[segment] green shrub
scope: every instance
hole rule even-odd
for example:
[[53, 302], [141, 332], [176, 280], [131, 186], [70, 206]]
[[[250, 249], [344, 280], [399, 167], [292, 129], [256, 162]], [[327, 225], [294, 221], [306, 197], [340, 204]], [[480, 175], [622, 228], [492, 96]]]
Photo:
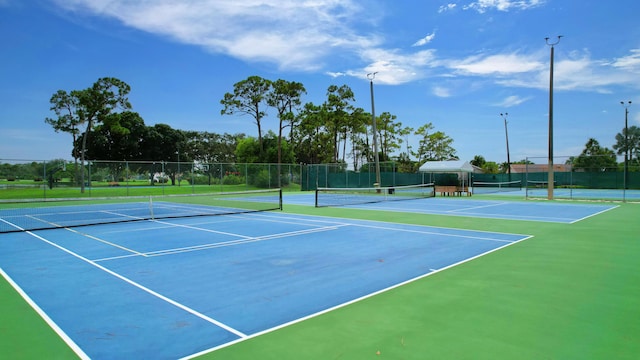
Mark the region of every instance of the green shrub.
[[227, 175], [223, 177], [223, 184], [226, 185], [240, 185], [245, 183], [244, 177], [239, 175]]
[[250, 181], [251, 184], [259, 188], [269, 188], [272, 183], [273, 183], [270, 178], [270, 172], [267, 170], [260, 170], [260, 171], [256, 173]]
[[219, 180], [218, 179], [213, 177], [209, 177], [208, 175], [194, 175], [194, 176], [186, 178], [185, 180], [187, 180], [190, 185], [210, 185], [219, 184]]

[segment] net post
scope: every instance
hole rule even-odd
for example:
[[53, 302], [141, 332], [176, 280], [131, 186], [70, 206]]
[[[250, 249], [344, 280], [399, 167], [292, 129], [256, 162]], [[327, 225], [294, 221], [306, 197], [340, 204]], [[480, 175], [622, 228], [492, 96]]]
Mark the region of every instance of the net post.
[[153, 205], [152, 196], [149, 196], [149, 206], [150, 218], [151, 220], [155, 220], [154, 215], [153, 209]]

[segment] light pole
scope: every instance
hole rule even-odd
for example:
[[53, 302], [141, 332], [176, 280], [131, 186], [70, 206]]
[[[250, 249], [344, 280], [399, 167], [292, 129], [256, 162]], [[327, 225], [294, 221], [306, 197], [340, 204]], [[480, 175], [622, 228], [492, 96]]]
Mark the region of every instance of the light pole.
[[505, 112], [504, 114], [502, 113], [500, 114], [504, 121], [505, 132], [506, 140], [507, 160], [507, 164], [508, 180], [511, 181], [510, 157], [509, 144], [508, 138], [507, 119], [508, 113]]
[[377, 133], [375, 112], [374, 99], [373, 84], [373, 80], [377, 72], [367, 74], [367, 77], [370, 81], [371, 106], [372, 112], [372, 121], [373, 141], [375, 165], [376, 183], [378, 187], [381, 186], [380, 169], [379, 160], [379, 156], [377, 142]]
[[628, 109], [632, 102], [630, 100], [626, 103], [623, 101], [620, 102], [625, 109], [625, 117], [624, 140], [624, 152], [625, 150], [624, 159], [624, 163], [623, 184], [623, 191], [627, 189], [628, 165], [628, 155], [629, 151], [628, 136], [628, 115], [629, 111]]
[[554, 61], [554, 46], [559, 43], [562, 36], [558, 36], [556, 42], [552, 43], [549, 42], [549, 37], [545, 38], [546, 44], [551, 47], [550, 52], [550, 75], [549, 98], [549, 143], [548, 166], [548, 199], [551, 200], [553, 199], [554, 187], [554, 180], [553, 157], [553, 83]]
[[180, 150], [178, 145], [176, 155], [177, 153], [177, 169], [178, 167], [176, 178], [177, 176], [178, 181], [178, 185], [180, 188], [181, 184], [181, 180], [180, 167]]

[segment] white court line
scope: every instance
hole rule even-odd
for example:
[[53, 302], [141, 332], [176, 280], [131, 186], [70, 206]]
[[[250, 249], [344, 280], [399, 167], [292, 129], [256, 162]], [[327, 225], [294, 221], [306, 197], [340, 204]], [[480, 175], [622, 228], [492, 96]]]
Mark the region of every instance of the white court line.
[[[25, 215], [25, 217], [41, 222], [45, 223], [54, 227], [58, 228], [62, 227], [62, 226], [56, 223], [41, 219], [33, 215]], [[21, 229], [24, 230], [26, 229]], [[40, 215], [42, 215], [41, 213]]]
[[108, 214], [115, 215], [122, 217], [129, 218], [136, 220], [145, 220], [146, 218], [135, 216], [124, 214], [118, 212], [107, 210], [100, 210], [96, 212], [100, 212]]
[[132, 280], [109, 269], [66, 248], [52, 242], [30, 231], [26, 231], [26, 233], [48, 244], [65, 252], [70, 255], [79, 259], [115, 277], [145, 292], [166, 302], [206, 321], [214, 325], [224, 329], [242, 338], [246, 338], [247, 335], [223, 323], [205, 315], [178, 302], [150, 289]]
[[255, 237], [219, 231], [188, 225], [168, 223], [164, 221], [156, 220], [152, 222], [161, 224], [165, 224], [169, 227], [181, 227], [195, 230], [237, 237], [242, 238], [223, 242], [211, 243], [179, 248], [168, 249], [142, 253], [131, 250], [132, 254], [96, 259], [92, 261], [100, 262], [125, 258], [137, 256], [150, 257], [169, 255], [216, 248], [230, 246], [275, 239], [333, 230], [340, 228], [351, 224], [340, 224], [310, 229], [300, 230], [289, 232], [272, 234]]
[[[300, 224], [300, 221], [304, 221], [333, 224], [336, 225], [349, 225], [358, 226], [360, 225], [367, 226], [366, 223], [378, 223], [398, 226], [400, 227], [394, 227], [382, 228], [387, 230], [416, 231], [416, 230], [407, 229], [403, 227], [414, 227], [434, 229], [439, 229], [449, 231], [467, 231], [477, 233], [493, 234], [510, 235], [524, 237], [529, 235], [482, 230], [472, 229], [464, 229], [440, 226], [413, 224], [407, 224], [389, 221], [371, 220], [352, 219], [346, 218], [337, 218], [329, 216], [307, 215], [299, 215], [300, 217], [279, 215], [278, 213], [277, 217], [282, 217], [295, 221], [297, 220], [296, 224]], [[310, 216], [316, 218], [331, 219], [329, 220], [318, 220], [303, 218], [306, 216]], [[274, 215], [260, 214], [253, 214], [253, 216], [268, 217], [274, 217]], [[448, 235], [448, 233], [434, 232], [422, 232], [425, 233], [440, 235]], [[346, 222], [346, 220], [351, 220], [354, 222]]]
[[481, 206], [470, 207], [446, 211], [449, 212], [456, 212], [472, 210], [478, 209], [485, 208], [500, 206], [509, 204], [510, 203], [503, 202], [502, 203], [492, 204], [485, 205]]
[[291, 321], [262, 331], [251, 334], [246, 337], [225, 343], [182, 358], [181, 360], [190, 360], [226, 347], [284, 328], [333, 311], [389, 291], [416, 281], [448, 269], [473, 260], [515, 244], [533, 237], [534, 236], [527, 236], [523, 238], [477, 255], [439, 269], [429, 269], [428, 273], [424, 274], [377, 291], [343, 303]]
[[0, 221], [9, 225], [10, 226], [14, 227], [18, 230], [23, 231], [25, 230], [15, 224], [12, 223], [2, 218], [0, 218]]
[[147, 258], [148, 257], [170, 255], [174, 254], [210, 249], [214, 248], [232, 246], [261, 241], [290, 237], [319, 232], [335, 230], [342, 226], [332, 226], [330, 227], [316, 228], [283, 233], [274, 234], [244, 239], [234, 240], [224, 242], [199, 245], [188, 247], [155, 251], [146, 253]]
[[62, 339], [81, 359], [91, 359], [68, 335], [39, 307], [17, 283], [0, 267], [0, 274], [19, 294], [35, 311]]
[[575, 220], [569, 223], [572, 224], [586, 219], [603, 213], [614, 209], [619, 207], [619, 205], [616, 205], [616, 206], [609, 208], [593, 214], [591, 214], [582, 218]]
[[[509, 220], [530, 221], [567, 224], [574, 220], [574, 218], [551, 217], [528, 215], [511, 215], [499, 213], [485, 213], [463, 212], [465, 209], [448, 210], [441, 210], [418, 208], [409, 208], [405, 207], [401, 208], [391, 208], [367, 206], [368, 207], [358, 207], [358, 209], [367, 210], [375, 210], [391, 212], [408, 212], [433, 215], [458, 216], [470, 217], [501, 220]], [[507, 205], [510, 203], [503, 203], [500, 205]], [[468, 208], [465, 210], [469, 210], [472, 208]]]
[[232, 236], [248, 239], [251, 239], [252, 237], [239, 234], [220, 231], [209, 229], [193, 226], [191, 225], [177, 224], [161, 220], [150, 220], [154, 222], [165, 225], [169, 225], [173, 227], [180, 227], [194, 230], [213, 233]]
[[[451, 234], [439, 232], [427, 231], [423, 231], [407, 229], [390, 228], [381, 226], [365, 225], [353, 224], [353, 226], [385, 230], [399, 231], [413, 233], [433, 235], [436, 235], [444, 237], [452, 237], [469, 239], [487, 241], [506, 242], [511, 243], [516, 240], [505, 240], [487, 237], [472, 236], [468, 235]], [[475, 230], [467, 230], [465, 231], [475, 232]], [[462, 229], [458, 231], [463, 231]]]
[[[188, 225], [176, 224], [164, 221], [156, 220], [148, 220], [151, 222], [166, 225], [162, 228], [170, 228], [181, 227], [201, 231], [218, 234], [231, 236], [243, 238], [245, 241], [253, 238], [251, 237], [232, 233], [224, 232], [208, 229], [196, 227]], [[137, 256], [149, 257], [150, 256], [158, 256], [153, 254], [154, 252], [149, 253], [149, 252], [146, 253], [136, 252], [137, 255], [129, 255], [109, 257], [105, 258], [95, 259], [92, 261], [99, 262], [113, 260], [130, 257]], [[148, 228], [146, 229], [136, 230], [139, 231], [144, 230], [146, 231], [155, 230], [155, 228]], [[160, 250], [163, 251], [172, 251], [170, 250]], [[233, 241], [239, 241], [238, 239]]]
[[[506, 202], [502, 202], [502, 203], [482, 205], [483, 206], [477, 206], [462, 208], [458, 208], [451, 210], [440, 210], [432, 208], [426, 209], [418, 207], [417, 208], [413, 207], [409, 208], [410, 207], [403, 207], [399, 209], [389, 209], [388, 207], [378, 206], [371, 206], [361, 207], [364, 209], [387, 210], [388, 211], [402, 211], [406, 209], [411, 210], [415, 209], [419, 212], [424, 212], [425, 209], [431, 214], [439, 214], [439, 215], [458, 212], [460, 211], [464, 211], [477, 209], [491, 207], [500, 206], [510, 204]], [[453, 206], [448, 204], [444, 206]], [[457, 201], [455, 205], [459, 204]], [[439, 203], [438, 206], [442, 206]]]
[[[161, 231], [167, 229], [176, 227], [178, 224], [171, 223], [165, 221], [165, 225], [161, 224], [160, 219], [155, 221], [148, 219], [148, 223], [153, 224], [164, 225], [162, 226], [157, 226], [141, 225], [138, 227], [131, 229], [127, 228], [125, 229], [121, 229], [105, 231], [100, 233], [107, 234], [128, 233], [140, 232], [157, 231]], [[238, 218], [233, 219], [227, 218], [224, 220], [220, 220], [223, 216], [218, 216], [208, 217], [204, 216], [197, 219], [216, 218], [218, 221], [199, 221], [188, 224], [191, 226], [195, 226], [207, 224], [219, 224], [242, 221], [244, 219]], [[143, 223], [137, 223], [140, 224], [145, 224]]]
[[125, 251], [130, 253], [134, 255], [126, 255], [129, 256], [146, 256], [145, 254], [128, 248], [111, 242], [105, 240], [92, 235], [87, 234], [79, 231], [72, 228], [63, 228], [66, 230], [71, 232], [88, 238], [108, 245]]
[[[258, 213], [251, 213], [246, 216], [264, 218], [269, 219], [269, 221], [275, 222], [282, 221], [280, 219], [290, 219], [293, 223], [297, 224], [301, 224], [300, 221], [305, 221], [311, 224], [322, 223], [320, 224], [341, 225], [353, 225], [347, 221], [352, 220], [357, 221], [357, 219], [338, 218], [325, 216], [307, 215], [298, 215], [298, 217], [295, 216], [296, 214], [283, 215], [283, 213], [274, 214]], [[277, 221], [272, 219], [278, 219]], [[325, 220], [330, 219], [332, 220]]]

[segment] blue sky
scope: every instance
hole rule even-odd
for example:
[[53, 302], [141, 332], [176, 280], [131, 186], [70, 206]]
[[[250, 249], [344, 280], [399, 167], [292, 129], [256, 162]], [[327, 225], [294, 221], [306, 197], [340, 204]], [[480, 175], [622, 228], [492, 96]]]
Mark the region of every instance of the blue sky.
[[[511, 161], [532, 158], [537, 162], [546, 162], [548, 143], [549, 67], [550, 48], [544, 40], [564, 36], [555, 47], [554, 108], [554, 155], [578, 155], [590, 137], [610, 148], [624, 125], [624, 109], [619, 102], [631, 100], [629, 125], [640, 125], [640, 3], [636, 0], [597, 1], [551, 0], [403, 0], [395, 1], [373, 0], [139, 0], [0, 0], [0, 122], [0, 159], [70, 159], [71, 136], [55, 132], [43, 119], [53, 116], [48, 99], [58, 90], [86, 89], [102, 76], [116, 77], [131, 85], [130, 101], [147, 125], [166, 123], [177, 129], [257, 135], [255, 124], [248, 117], [220, 116], [220, 99], [233, 89], [233, 84], [252, 75], [301, 82], [308, 91], [303, 102], [323, 103], [328, 85], [349, 85], [355, 93], [357, 106], [371, 110], [367, 73], [378, 72], [374, 81], [376, 113], [391, 112], [405, 126], [416, 128], [429, 122], [455, 140], [453, 146], [462, 160], [471, 160], [476, 154], [499, 163], [506, 161], [505, 128], [501, 113], [507, 113]], [[278, 120], [273, 112], [263, 121], [263, 128], [276, 130]], [[409, 145], [415, 147], [418, 141], [409, 137]]]

